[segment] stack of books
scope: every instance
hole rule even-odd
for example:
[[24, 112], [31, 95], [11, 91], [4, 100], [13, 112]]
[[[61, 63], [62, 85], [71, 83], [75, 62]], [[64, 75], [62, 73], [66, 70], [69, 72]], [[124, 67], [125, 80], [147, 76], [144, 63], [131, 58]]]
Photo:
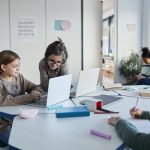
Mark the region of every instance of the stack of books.
[[121, 89], [122, 88], [122, 84], [121, 83], [118, 83], [114, 84], [104, 85], [104, 89]]
[[146, 88], [148, 89], [140, 89], [139, 94], [141, 95], [139, 96], [150, 97], [150, 88]]

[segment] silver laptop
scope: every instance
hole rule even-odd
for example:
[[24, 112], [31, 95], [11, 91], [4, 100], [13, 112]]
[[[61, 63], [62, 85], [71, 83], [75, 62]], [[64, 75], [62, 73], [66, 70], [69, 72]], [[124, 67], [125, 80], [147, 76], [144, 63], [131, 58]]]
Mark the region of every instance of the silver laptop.
[[72, 74], [68, 74], [68, 75], [61, 76], [53, 78], [50, 78], [49, 80], [48, 91], [47, 95], [42, 96], [41, 100], [34, 103], [27, 104], [30, 105], [40, 107], [48, 107], [58, 104], [60, 102], [68, 99], [70, 94], [71, 82], [72, 78]]
[[97, 84], [99, 76], [99, 70], [101, 69], [97, 68], [93, 68], [95, 69], [83, 70], [85, 71], [80, 71], [78, 82], [77, 87], [75, 91], [76, 92], [71, 92], [70, 95], [70, 97], [78, 97], [92, 92], [96, 91]]

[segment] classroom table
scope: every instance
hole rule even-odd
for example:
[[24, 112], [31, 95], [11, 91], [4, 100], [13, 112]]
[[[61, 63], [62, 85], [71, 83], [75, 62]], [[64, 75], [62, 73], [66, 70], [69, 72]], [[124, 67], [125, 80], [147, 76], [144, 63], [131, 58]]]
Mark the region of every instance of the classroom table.
[[[130, 117], [129, 113], [129, 109], [135, 106], [138, 95], [138, 91], [134, 90], [134, 91], [127, 92], [124, 90], [116, 90], [123, 95], [127, 94], [126, 96], [122, 96], [121, 95], [122, 99], [114, 103], [108, 105], [103, 108], [105, 108], [114, 111], [118, 111], [120, 114], [94, 114], [91, 112], [90, 116], [82, 117], [58, 118], [56, 118], [55, 113], [51, 113], [51, 111], [45, 111], [41, 109], [36, 117], [32, 119], [22, 119], [17, 116], [14, 119], [10, 136], [9, 141], [9, 145], [20, 149], [35, 150], [33, 149], [39, 150], [43, 149], [44, 150], [55, 150], [59, 149], [68, 150], [84, 150], [82, 149], [91, 150], [91, 149], [98, 150], [114, 150], [123, 143], [116, 133], [115, 128], [107, 123], [108, 116], [119, 116], [126, 119]], [[100, 94], [117, 95], [114, 91], [105, 91], [101, 89], [95, 92], [88, 95], [84, 97], [75, 98], [74, 101], [78, 107], [79, 102], [84, 99], [93, 99], [89, 96], [92, 96]], [[138, 104], [139, 109], [149, 110], [150, 101], [149, 98], [141, 98]], [[109, 140], [90, 134], [90, 129], [93, 129], [112, 136], [111, 140]], [[64, 102], [66, 107], [75, 105], [69, 100]], [[10, 112], [10, 108], [9, 111], [5, 110], [5, 113]], [[19, 106], [18, 106], [16, 111], [17, 113]], [[12, 108], [14, 112], [15, 112], [15, 108]]]
[[[18, 117], [15, 118], [11, 132], [11, 135], [9, 140], [9, 144], [16, 147], [21, 149], [34, 150], [34, 149], [39, 150], [43, 149], [44, 150], [48, 149], [55, 150], [59, 149], [70, 150], [84, 150], [82, 149], [91, 150], [91, 149], [98, 150], [104, 150], [108, 149], [111, 150], [115, 150], [118, 146], [122, 144], [121, 140], [118, 136], [116, 132], [114, 127], [108, 124], [107, 123], [107, 117], [117, 115], [119, 114], [95, 114], [91, 113], [91, 115], [86, 117], [82, 117], [60, 118], [56, 118], [55, 114], [40, 114], [32, 119], [21, 119]], [[120, 112], [119, 116], [123, 118], [130, 118], [128, 110], [135, 105], [136, 99], [126, 98], [120, 101], [108, 106], [107, 109], [118, 111]], [[90, 128], [104, 133], [112, 136], [112, 139], [110, 140], [95, 136], [90, 134]], [[139, 102], [139, 107], [142, 109], [149, 109], [150, 102], [147, 98]]]

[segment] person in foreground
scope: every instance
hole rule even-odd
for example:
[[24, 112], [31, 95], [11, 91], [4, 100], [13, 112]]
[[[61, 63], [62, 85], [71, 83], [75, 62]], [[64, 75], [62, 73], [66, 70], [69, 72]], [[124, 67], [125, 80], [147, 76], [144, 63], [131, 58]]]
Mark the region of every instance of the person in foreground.
[[[126, 145], [135, 150], [150, 150], [150, 133], [146, 134], [147, 133], [139, 133], [136, 128], [135, 126], [134, 126], [126, 120], [122, 119], [118, 117], [112, 117], [108, 119], [108, 123], [114, 126], [115, 126], [117, 132], [119, 136], [123, 141]], [[149, 111], [145, 111], [138, 109], [133, 108], [131, 109], [130, 110], [130, 114], [133, 118], [138, 119], [146, 119], [150, 120], [150, 113]]]
[[18, 105], [39, 100], [42, 95], [43, 95], [43, 90], [36, 85], [26, 79], [19, 73], [20, 63], [20, 57], [14, 52], [10, 50], [5, 50], [0, 52], [0, 106], [7, 106]]
[[58, 38], [58, 41], [54, 41], [53, 43], [49, 44], [46, 50], [44, 58], [42, 60], [41, 59], [39, 63], [40, 79], [40, 83], [42, 88], [47, 92], [48, 88], [48, 82], [50, 78], [56, 77], [68, 74], [68, 69], [67, 64], [66, 62], [68, 57], [68, 53], [66, 48], [64, 44], [60, 38]]

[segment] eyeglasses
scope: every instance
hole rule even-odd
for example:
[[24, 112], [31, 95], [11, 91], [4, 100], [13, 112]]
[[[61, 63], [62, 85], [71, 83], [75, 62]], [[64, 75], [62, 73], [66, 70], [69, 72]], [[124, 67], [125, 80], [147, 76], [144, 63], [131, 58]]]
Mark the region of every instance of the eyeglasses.
[[56, 61], [51, 59], [47, 59], [49, 63], [53, 64], [54, 65], [55, 64], [59, 66], [64, 62], [62, 61]]

